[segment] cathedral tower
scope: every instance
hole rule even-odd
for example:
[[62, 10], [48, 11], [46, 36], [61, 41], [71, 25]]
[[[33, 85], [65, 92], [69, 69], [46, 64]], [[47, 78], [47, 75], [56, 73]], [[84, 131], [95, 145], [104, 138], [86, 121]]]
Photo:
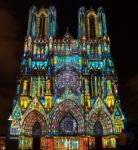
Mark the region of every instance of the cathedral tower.
[[17, 137], [19, 141], [19, 149], [33, 149], [36, 137], [40, 140], [40, 149], [57, 150], [85, 150], [89, 149], [94, 150], [101, 146], [101, 148], [116, 148], [116, 135], [122, 132], [124, 127], [123, 120], [124, 118], [120, 106], [120, 100], [118, 94], [118, 87], [116, 75], [110, 51], [110, 39], [107, 34], [106, 19], [103, 8], [99, 7], [96, 13], [92, 8], [88, 10], [82, 6], [78, 12], [78, 38], [73, 40], [72, 36], [67, 31], [63, 38], [57, 38], [56, 15], [56, 10], [53, 6], [46, 9], [42, 7], [39, 11], [34, 5], [29, 11], [28, 29], [24, 44], [24, 53], [21, 62], [20, 70], [18, 75], [16, 96], [13, 101], [13, 110], [9, 120], [11, 121], [10, 132], [10, 137]]

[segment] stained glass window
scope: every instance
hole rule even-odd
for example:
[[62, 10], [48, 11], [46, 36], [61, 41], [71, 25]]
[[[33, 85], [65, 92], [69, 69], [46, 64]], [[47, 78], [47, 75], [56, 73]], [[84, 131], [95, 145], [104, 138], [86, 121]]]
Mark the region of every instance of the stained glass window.
[[[62, 91], [63, 92], [67, 86], [68, 87], [75, 93], [78, 93], [80, 90], [80, 80], [78, 74], [69, 70], [68, 71], [64, 71], [57, 75], [55, 81], [55, 91], [58, 96], [60, 96], [60, 92]], [[57, 92], [58, 90], [58, 94]]]
[[94, 131], [95, 135], [98, 135], [102, 136], [103, 134], [103, 129], [101, 123], [98, 121], [97, 121], [94, 126]]
[[73, 116], [69, 113], [68, 112], [62, 120], [61, 119], [60, 126], [60, 131], [61, 135], [72, 135], [77, 133], [77, 123]]

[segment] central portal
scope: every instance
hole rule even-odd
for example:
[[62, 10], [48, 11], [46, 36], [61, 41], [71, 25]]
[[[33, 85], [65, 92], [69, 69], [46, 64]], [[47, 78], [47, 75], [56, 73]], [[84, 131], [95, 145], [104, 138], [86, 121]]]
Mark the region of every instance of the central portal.
[[35, 122], [33, 128], [32, 127], [33, 141], [33, 150], [40, 150], [40, 144], [41, 130], [41, 126], [39, 122]]

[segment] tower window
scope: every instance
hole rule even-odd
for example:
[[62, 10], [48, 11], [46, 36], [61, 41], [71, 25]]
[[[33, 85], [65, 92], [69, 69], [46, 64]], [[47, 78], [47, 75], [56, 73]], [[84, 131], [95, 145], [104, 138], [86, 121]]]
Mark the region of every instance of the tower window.
[[96, 33], [95, 29], [96, 31], [95, 26], [95, 19], [93, 15], [92, 14], [89, 18], [90, 30], [89, 29], [90, 34], [89, 32], [90, 38], [95, 38], [96, 37]]
[[42, 16], [40, 18], [40, 37], [44, 38], [45, 36], [45, 18], [46, 17]]

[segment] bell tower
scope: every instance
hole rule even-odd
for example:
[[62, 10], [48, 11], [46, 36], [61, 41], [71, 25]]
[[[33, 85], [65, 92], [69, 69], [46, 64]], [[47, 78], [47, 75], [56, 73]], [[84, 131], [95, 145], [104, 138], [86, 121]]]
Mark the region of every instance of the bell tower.
[[55, 37], [56, 35], [56, 10], [54, 6], [49, 7], [49, 9], [46, 9], [42, 7], [39, 11], [35, 6], [32, 6], [29, 11], [29, 16], [28, 25], [27, 36], [31, 36], [33, 39], [37, 39], [41, 38], [43, 39], [51, 37]]

